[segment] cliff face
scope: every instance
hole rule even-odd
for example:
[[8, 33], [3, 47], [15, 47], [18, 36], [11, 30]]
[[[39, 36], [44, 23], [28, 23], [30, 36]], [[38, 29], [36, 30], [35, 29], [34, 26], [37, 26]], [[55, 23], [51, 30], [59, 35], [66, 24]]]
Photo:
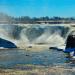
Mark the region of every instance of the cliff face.
[[7, 40], [0, 38], [0, 47], [7, 48], [17, 48], [17, 46], [13, 43]]
[[66, 48], [75, 48], [75, 37], [74, 37], [71, 35], [69, 35], [67, 39]]
[[66, 48], [75, 48], [75, 31], [74, 31], [70, 32], [70, 33], [67, 38], [66, 43]]

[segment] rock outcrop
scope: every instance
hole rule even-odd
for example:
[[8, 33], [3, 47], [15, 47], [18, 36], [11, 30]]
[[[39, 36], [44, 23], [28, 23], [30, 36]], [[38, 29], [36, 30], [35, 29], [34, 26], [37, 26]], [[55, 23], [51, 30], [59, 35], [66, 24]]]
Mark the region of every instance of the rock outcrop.
[[7, 40], [0, 38], [0, 47], [5, 48], [17, 48], [17, 46], [13, 43]]

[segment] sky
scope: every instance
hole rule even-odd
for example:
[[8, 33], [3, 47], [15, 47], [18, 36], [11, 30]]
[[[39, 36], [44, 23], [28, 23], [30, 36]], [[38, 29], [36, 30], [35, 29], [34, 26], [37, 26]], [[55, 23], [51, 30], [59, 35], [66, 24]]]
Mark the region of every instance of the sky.
[[55, 16], [66, 17], [75, 17], [75, 0], [0, 0], [0, 12], [1, 12], [5, 13], [11, 16], [15, 16], [13, 17], [17, 16], [15, 17], [23, 16], [38, 17], [47, 16], [51, 17]]

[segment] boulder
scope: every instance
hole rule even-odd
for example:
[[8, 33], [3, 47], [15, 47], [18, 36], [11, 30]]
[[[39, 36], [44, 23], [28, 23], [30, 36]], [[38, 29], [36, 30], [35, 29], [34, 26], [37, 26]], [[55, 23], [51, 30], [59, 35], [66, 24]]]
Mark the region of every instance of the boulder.
[[0, 38], [0, 47], [3, 48], [17, 48], [17, 46], [13, 43], [7, 40]]

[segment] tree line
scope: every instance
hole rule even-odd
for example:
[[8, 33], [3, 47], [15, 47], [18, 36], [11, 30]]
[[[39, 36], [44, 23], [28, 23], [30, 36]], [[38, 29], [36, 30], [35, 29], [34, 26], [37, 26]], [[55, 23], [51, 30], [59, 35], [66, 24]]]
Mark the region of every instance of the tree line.
[[24, 16], [16, 17], [10, 16], [6, 14], [2, 13], [0, 13], [0, 23], [11, 23], [12, 25], [12, 23], [16, 24], [20, 23], [27, 24], [34, 24], [38, 22], [36, 21], [62, 21], [71, 22], [69, 23], [73, 22], [71, 23], [75, 22], [75, 18], [73, 17], [68, 17], [68, 18], [53, 16], [55, 17], [47, 17], [49, 16], [43, 17], [34, 17], [32, 18], [28, 16]]

